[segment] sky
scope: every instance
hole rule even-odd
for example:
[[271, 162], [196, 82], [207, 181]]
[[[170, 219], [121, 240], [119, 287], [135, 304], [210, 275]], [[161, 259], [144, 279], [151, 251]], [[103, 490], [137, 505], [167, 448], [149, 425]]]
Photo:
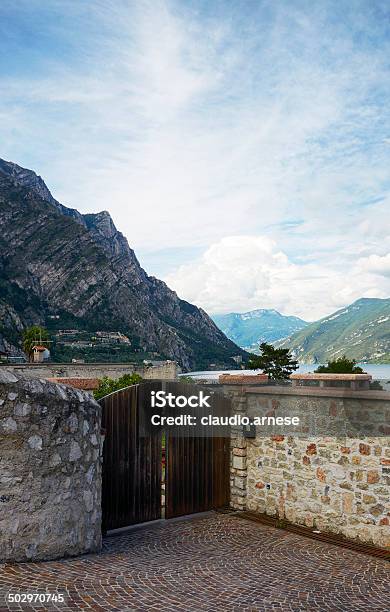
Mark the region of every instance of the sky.
[[59, 201], [84, 213], [108, 210], [149, 274], [162, 278], [183, 298], [204, 308], [208, 313], [241, 312], [268, 307], [313, 321], [363, 297], [390, 297], [390, 6], [388, 0], [321, 0], [317, 2], [294, 0], [88, 0], [1, 0], [0, 9], [0, 156], [37, 171]]

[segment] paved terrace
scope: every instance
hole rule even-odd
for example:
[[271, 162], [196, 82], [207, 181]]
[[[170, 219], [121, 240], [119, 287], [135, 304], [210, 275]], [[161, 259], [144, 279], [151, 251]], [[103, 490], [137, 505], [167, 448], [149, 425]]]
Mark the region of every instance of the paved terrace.
[[[60, 561], [0, 566], [0, 610], [105, 610], [123, 612], [133, 610], [174, 612], [291, 610], [352, 611], [382, 612], [390, 609], [390, 566], [388, 562], [249, 521], [229, 515], [211, 513], [191, 520], [178, 520], [149, 525], [106, 538], [103, 553]], [[3, 592], [39, 589], [66, 592], [68, 596], [67, 603], [50, 607], [5, 605]]]

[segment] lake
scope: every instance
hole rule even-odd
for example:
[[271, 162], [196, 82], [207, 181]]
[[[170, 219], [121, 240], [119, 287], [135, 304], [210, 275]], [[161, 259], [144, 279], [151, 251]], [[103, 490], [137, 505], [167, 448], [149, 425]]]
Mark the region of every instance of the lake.
[[[381, 380], [390, 381], [390, 364], [359, 364], [365, 372], [372, 375], [373, 380]], [[212, 380], [217, 379], [219, 375], [228, 373], [232, 374], [236, 374], [239, 372], [243, 374], [252, 374], [256, 372], [252, 370], [222, 370], [220, 371], [202, 371], [190, 372], [184, 375], [200, 379], [205, 379]], [[317, 368], [319, 364], [300, 364], [297, 373], [303, 373], [312, 372]]]

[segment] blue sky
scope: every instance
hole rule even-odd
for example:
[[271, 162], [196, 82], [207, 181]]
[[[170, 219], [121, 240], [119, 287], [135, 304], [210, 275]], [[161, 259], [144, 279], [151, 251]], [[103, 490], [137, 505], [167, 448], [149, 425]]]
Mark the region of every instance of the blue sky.
[[77, 0], [2, 0], [0, 7], [0, 156], [37, 171], [60, 202], [86, 212], [109, 210], [118, 228], [124, 233], [148, 272], [166, 280], [182, 296], [212, 312], [242, 311], [268, 307], [312, 320], [362, 297], [388, 297], [390, 293], [389, 172], [390, 135], [389, 116], [390, 7], [388, 1], [215, 1], [199, 2], [100, 0], [85, 2]]

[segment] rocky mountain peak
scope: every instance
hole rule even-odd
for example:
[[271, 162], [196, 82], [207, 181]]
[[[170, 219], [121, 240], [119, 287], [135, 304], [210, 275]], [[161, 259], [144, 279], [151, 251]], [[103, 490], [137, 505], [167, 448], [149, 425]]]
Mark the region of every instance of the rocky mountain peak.
[[42, 178], [33, 171], [22, 167], [12, 162], [7, 161], [0, 158], [0, 171], [14, 181], [15, 183], [28, 189], [34, 190], [42, 199], [52, 204], [56, 202], [43, 180]]
[[0, 159], [0, 225], [2, 229], [0, 256], [0, 311], [7, 312], [7, 325], [1, 329], [0, 340], [14, 346], [20, 339], [20, 333], [25, 325], [50, 323], [50, 313], [59, 313], [59, 325], [71, 320], [72, 329], [114, 329], [120, 331], [131, 339], [133, 345], [146, 352], [158, 353], [161, 357], [176, 360], [185, 368], [206, 369], [211, 362], [233, 367], [232, 356], [246, 353], [225, 337], [204, 311], [181, 299], [163, 282], [148, 276], [142, 268], [124, 236], [117, 230], [108, 212], [84, 214], [64, 206], [53, 197], [43, 181], [36, 173]]

